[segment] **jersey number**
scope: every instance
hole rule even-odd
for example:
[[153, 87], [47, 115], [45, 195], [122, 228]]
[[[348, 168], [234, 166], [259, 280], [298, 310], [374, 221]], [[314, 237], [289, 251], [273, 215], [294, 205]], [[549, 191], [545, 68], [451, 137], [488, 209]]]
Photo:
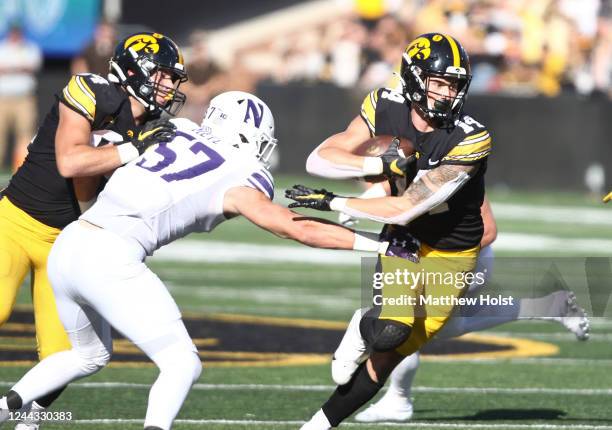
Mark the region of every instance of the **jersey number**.
[[405, 100], [405, 98], [401, 94], [394, 92], [385, 90], [381, 92], [381, 98], [389, 100], [398, 103], [403, 104]]
[[[196, 177], [216, 169], [224, 163], [225, 159], [219, 154], [211, 148], [207, 146], [202, 142], [196, 141], [189, 149], [195, 154], [202, 152], [208, 156], [208, 160], [177, 172], [165, 173], [159, 176], [167, 182], [186, 180]], [[155, 152], [164, 157], [158, 163], [152, 166], [144, 166], [147, 162], [146, 158], [142, 158], [136, 165], [140, 167], [155, 173], [164, 170], [170, 166], [176, 161], [177, 155], [172, 149], [168, 148], [166, 143], [161, 143], [155, 148]], [[190, 140], [195, 140], [193, 136], [178, 132], [177, 136], [185, 137]]]
[[475, 129], [474, 127], [480, 128], [484, 128], [484, 125], [483, 125], [471, 117], [467, 115], [464, 115], [463, 120], [458, 120], [454, 123], [458, 126], [461, 127], [465, 134], [469, 134], [473, 132]]

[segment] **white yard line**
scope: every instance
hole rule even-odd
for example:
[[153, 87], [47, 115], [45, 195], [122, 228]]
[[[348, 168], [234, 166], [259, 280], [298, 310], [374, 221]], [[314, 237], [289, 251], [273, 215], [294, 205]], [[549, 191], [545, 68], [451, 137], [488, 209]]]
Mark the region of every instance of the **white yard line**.
[[608, 239], [588, 239], [568, 238], [544, 235], [516, 233], [500, 233], [493, 246], [494, 250], [506, 251], [553, 252], [555, 253], [582, 254], [586, 256], [591, 256], [595, 254], [608, 256], [612, 255], [612, 240]]
[[[411, 389], [417, 393], [448, 393], [495, 394], [523, 395], [534, 394], [545, 394], [579, 396], [607, 396], [612, 395], [612, 389], [584, 389], [519, 387], [515, 388], [505, 387], [439, 387], [417, 386]], [[327, 392], [331, 392], [335, 387], [331, 385], [294, 385], [272, 384], [207, 384], [202, 383], [193, 385], [192, 389], [208, 391], [208, 390], [269, 391]], [[149, 389], [151, 385], [149, 384], [122, 382], [84, 382], [71, 384], [74, 388], [96, 389], [107, 388], [111, 389], [118, 388]], [[12, 386], [14, 382], [0, 381], [0, 386]]]
[[[190, 240], [182, 240], [167, 245], [156, 252], [153, 261], [199, 262], [218, 263], [269, 263], [286, 262], [304, 264], [331, 265], [359, 265], [362, 257], [375, 257], [373, 253], [360, 253], [349, 251], [324, 250], [298, 246], [260, 244], [211, 240], [200, 241]], [[566, 252], [571, 254], [582, 253], [586, 255], [612, 255], [612, 239], [576, 239], [539, 235], [515, 233], [500, 233], [494, 247], [500, 251], [552, 252], [556, 254]]]
[[536, 221], [550, 223], [562, 223], [588, 225], [599, 225], [612, 226], [612, 216], [609, 208], [585, 208], [577, 206], [562, 206], [540, 205], [514, 204], [493, 202], [492, 207], [496, 218], [510, 220]]
[[[554, 333], [518, 332], [485, 331], [479, 332], [480, 333], [490, 335], [515, 338], [516, 337], [531, 339], [554, 341], [576, 341], [576, 337], [573, 333], [565, 332]], [[612, 333], [592, 333], [588, 341], [591, 342], [612, 342]]]
[[[343, 427], [356, 427], [361, 428], [384, 427], [418, 428], [439, 429], [490, 429], [523, 430], [612, 430], [612, 426], [602, 425], [593, 425], [575, 424], [567, 425], [545, 424], [513, 424], [493, 423], [481, 424], [470, 422], [466, 423], [431, 421], [417, 421], [419, 420], [405, 423], [359, 423], [347, 422], [342, 424]], [[177, 424], [195, 425], [218, 424], [253, 426], [292, 425], [302, 425], [305, 421], [291, 420], [242, 420], [220, 419], [178, 419], [174, 421]], [[70, 424], [96, 424], [100, 425], [137, 424], [142, 424], [145, 420], [133, 419], [90, 419], [86, 420], [75, 420], [66, 422]]]

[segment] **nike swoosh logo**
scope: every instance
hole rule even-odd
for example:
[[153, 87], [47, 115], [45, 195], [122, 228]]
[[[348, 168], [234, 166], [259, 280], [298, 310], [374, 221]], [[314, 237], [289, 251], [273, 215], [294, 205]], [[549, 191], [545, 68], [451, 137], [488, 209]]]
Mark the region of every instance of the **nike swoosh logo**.
[[434, 166], [438, 164], [440, 161], [439, 159], [435, 161], [431, 161], [431, 158], [430, 160], [429, 158], [428, 163], [430, 166]]

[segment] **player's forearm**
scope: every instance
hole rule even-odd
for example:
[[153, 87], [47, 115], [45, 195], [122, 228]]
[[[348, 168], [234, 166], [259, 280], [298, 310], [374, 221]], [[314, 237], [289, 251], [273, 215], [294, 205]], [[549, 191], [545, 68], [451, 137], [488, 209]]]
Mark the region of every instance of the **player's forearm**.
[[333, 199], [330, 206], [332, 210], [339, 211], [356, 218], [364, 218], [388, 224], [395, 224], [404, 225], [431, 210], [447, 200], [470, 179], [470, 173], [475, 169], [471, 166], [442, 166], [429, 172], [418, 181], [412, 183], [402, 197], [388, 197], [364, 200], [360, 199], [349, 199], [337, 198]]
[[362, 177], [370, 175], [377, 175], [381, 173], [383, 168], [382, 161], [377, 157], [366, 157], [358, 156], [339, 148], [333, 147], [319, 147], [312, 152], [307, 160], [306, 169], [310, 174], [323, 177], [338, 179], [344, 179]]
[[349, 250], [353, 249], [355, 238], [353, 231], [333, 224], [328, 224], [323, 220], [319, 221], [315, 220], [302, 220], [297, 222], [297, 229], [292, 232], [290, 238], [308, 246], [320, 248], [335, 249], [342, 249]]
[[365, 199], [355, 198], [336, 198], [332, 201], [331, 206], [332, 210], [344, 213], [354, 218], [367, 219], [387, 224], [396, 224], [405, 223], [401, 218], [413, 208], [409, 203], [405, 202], [399, 197], [384, 197], [380, 198]]
[[60, 174], [64, 177], [79, 177], [101, 175], [106, 173], [115, 169], [123, 164], [119, 155], [119, 152], [116, 146], [110, 145], [98, 148], [94, 148], [87, 145], [77, 145], [69, 150], [57, 155], [57, 163]]
[[388, 243], [379, 241], [377, 235], [365, 232], [353, 231], [336, 224], [331, 224], [323, 220], [305, 220], [299, 222], [303, 223], [300, 227], [301, 230], [299, 236], [294, 239], [308, 246], [319, 248], [361, 251], [379, 253], [385, 253]]

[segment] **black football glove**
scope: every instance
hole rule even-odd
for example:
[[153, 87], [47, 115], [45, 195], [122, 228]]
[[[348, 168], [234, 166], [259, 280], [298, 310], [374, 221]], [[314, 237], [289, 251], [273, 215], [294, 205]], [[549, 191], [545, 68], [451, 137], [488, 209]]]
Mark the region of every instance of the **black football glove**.
[[176, 134], [176, 126], [168, 120], [162, 119], [158, 119], [147, 122], [138, 135], [131, 140], [132, 145], [137, 149], [139, 154], [142, 155], [146, 150], [146, 149], [155, 144], [168, 142], [174, 138]]
[[400, 142], [400, 138], [395, 137], [386, 151], [380, 156], [383, 166], [383, 175], [390, 179], [394, 177], [405, 177], [410, 164], [415, 161], [414, 155], [407, 157], [401, 156], [399, 152]]
[[331, 201], [338, 196], [333, 193], [323, 189], [316, 190], [302, 185], [295, 185], [290, 189], [285, 190], [285, 197], [296, 201], [288, 206], [290, 208], [296, 208], [301, 207], [325, 211], [331, 211], [330, 205]]

